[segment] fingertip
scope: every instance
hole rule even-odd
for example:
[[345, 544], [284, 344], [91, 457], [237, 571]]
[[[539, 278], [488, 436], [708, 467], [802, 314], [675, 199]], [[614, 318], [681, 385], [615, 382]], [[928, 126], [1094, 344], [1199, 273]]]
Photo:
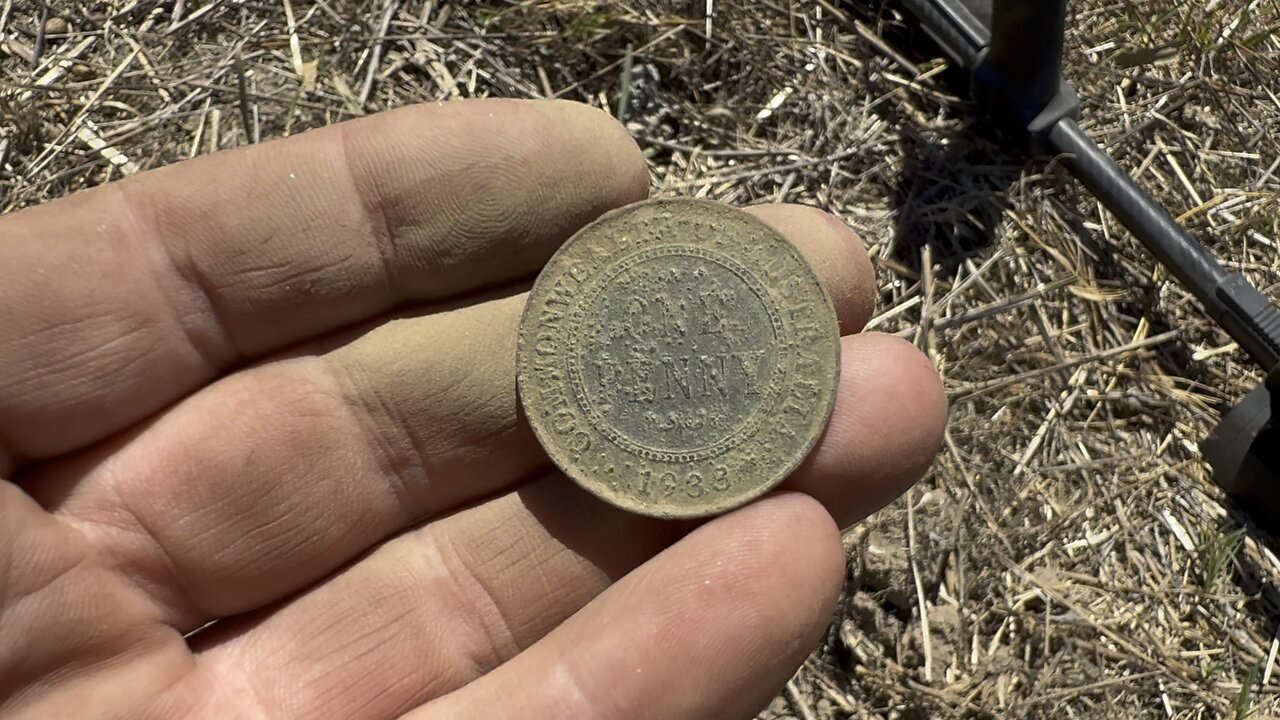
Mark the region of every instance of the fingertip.
[[936, 369], [926, 355], [912, 343], [898, 336], [874, 332], [864, 334], [851, 344], [858, 347], [858, 354], [879, 357], [881, 368], [866, 366], [864, 377], [874, 377], [873, 372], [893, 371], [900, 374], [899, 382], [905, 395], [903, 400], [918, 413], [914, 426], [919, 432], [918, 437], [920, 446], [936, 451], [942, 440], [942, 435], [948, 412], [948, 402], [942, 381]]
[[771, 578], [775, 591], [788, 595], [792, 603], [809, 604], [808, 608], [801, 611], [801, 616], [809, 619], [808, 633], [817, 641], [816, 635], [826, 628], [842, 585], [845, 569], [845, 557], [839, 528], [828, 509], [817, 499], [803, 492], [781, 491], [740, 511], [759, 513], [761, 526], [752, 532], [752, 537], [771, 539], [766, 548], [757, 548], [757, 569]]
[[[601, 719], [647, 717], [694, 718], [737, 718], [754, 716], [767, 704], [815, 647], [829, 624], [843, 576], [844, 553], [836, 526], [822, 504], [800, 493], [781, 492], [705, 523], [612, 586], [542, 640], [491, 673], [419, 709], [413, 718], [442, 717], [588, 717]], [[494, 708], [493, 697], [504, 697], [503, 705]]]
[[927, 358], [915, 346], [895, 336], [867, 333], [842, 339], [842, 371], [836, 404], [822, 440], [790, 486], [814, 496], [826, 507], [840, 527], [847, 527], [894, 500], [922, 477], [932, 463], [940, 447], [947, 414], [947, 403], [941, 380]]
[[796, 204], [770, 204], [749, 207], [745, 209], [789, 238], [805, 258], [832, 299], [843, 335], [854, 333], [862, 329], [873, 314], [875, 303], [875, 274], [863, 241], [842, 221], [834, 215], [814, 207]]
[[[663, 579], [663, 596], [684, 598], [688, 607], [706, 607], [715, 617], [691, 618], [685, 609], [670, 627], [696, 626], [718, 627], [784, 624], [817, 632], [825, 626], [843, 579], [845, 557], [838, 526], [821, 502], [802, 492], [780, 491], [700, 526], [676, 547], [685, 571], [678, 571], [673, 564]], [[733, 604], [721, 609], [692, 597], [708, 593], [736, 598]], [[655, 557], [654, 565], [671, 563], [673, 553]], [[736, 612], [740, 617], [731, 620], [721, 617], [724, 611]], [[743, 638], [727, 631], [726, 636]]]
[[611, 168], [619, 184], [621, 205], [638, 202], [647, 198], [650, 191], [650, 179], [648, 165], [636, 140], [621, 122], [604, 110], [576, 101], [556, 99], [525, 101], [541, 107], [551, 116], [580, 124], [583, 138], [594, 138], [609, 157], [604, 165]]
[[[649, 192], [649, 171], [641, 149], [629, 132], [607, 112], [583, 103], [566, 100], [486, 98], [414, 105], [351, 122], [352, 127], [378, 127], [377, 136], [355, 136], [363, 144], [385, 143], [386, 135], [398, 135], [403, 139], [374, 158], [392, 168], [396, 159], [403, 163], [435, 136], [477, 139], [475, 146], [466, 160], [473, 165], [447, 169], [451, 172], [486, 169], [491, 173], [505, 164], [524, 169], [525, 177], [503, 179], [518, 191], [523, 181], [542, 184], [546, 190], [576, 189], [605, 210], [645, 199]], [[458, 153], [460, 141], [455, 139], [453, 150]]]
[[[688, 712], [680, 717], [746, 717], [762, 708], [819, 642], [829, 626], [845, 575], [845, 556], [838, 527], [823, 504], [802, 492], [780, 491], [707, 523], [650, 564], [671, 569], [650, 579], [665, 586], [647, 588], [653, 596], [671, 598], [668, 591], [675, 585], [688, 591], [669, 605], [662, 647], [687, 647], [691, 653], [681, 673], [692, 680], [683, 703]], [[690, 643], [690, 633], [703, 635], [702, 642]]]

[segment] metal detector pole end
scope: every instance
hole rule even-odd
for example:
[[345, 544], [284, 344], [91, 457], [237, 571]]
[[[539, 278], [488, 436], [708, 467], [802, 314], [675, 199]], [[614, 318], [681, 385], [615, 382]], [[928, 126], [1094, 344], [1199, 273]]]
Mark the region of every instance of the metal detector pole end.
[[1241, 508], [1271, 533], [1280, 531], [1280, 426], [1274, 420], [1280, 419], [1280, 367], [1276, 367], [1265, 380], [1225, 415], [1211, 437], [1201, 444], [1202, 454], [1213, 470], [1214, 480]]

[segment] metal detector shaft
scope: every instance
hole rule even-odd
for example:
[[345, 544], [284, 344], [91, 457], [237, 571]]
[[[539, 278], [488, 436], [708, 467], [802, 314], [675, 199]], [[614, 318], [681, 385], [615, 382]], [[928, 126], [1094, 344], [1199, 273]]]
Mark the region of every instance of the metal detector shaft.
[[1269, 376], [1223, 419], [1212, 436], [1202, 444], [1203, 454], [1214, 469], [1214, 481], [1275, 531], [1280, 533], [1280, 311], [1239, 273], [1229, 273], [1204, 246], [1193, 239], [1179, 223], [1083, 132], [1076, 122], [1080, 107], [1074, 92], [1062, 79], [1062, 56], [1067, 0], [902, 0], [955, 63], [969, 71], [974, 99], [1005, 129], [1023, 138], [1029, 147], [1053, 153], [1096, 196], [1205, 307], [1208, 312]]
[[1063, 156], [1064, 164], [1174, 275], [1184, 286], [1204, 304], [1208, 312], [1249, 354], [1261, 367], [1268, 370], [1280, 364], [1280, 314], [1240, 273], [1229, 274], [1203, 245], [1192, 238], [1178, 222], [1121, 168], [1068, 117], [1059, 119], [1050, 129], [1046, 138], [1049, 148]]
[[1280, 365], [1280, 312], [1239, 273], [1228, 273], [1205, 247], [1191, 237], [1179, 223], [1080, 129], [1075, 120], [1080, 108], [1074, 92], [1063, 80], [1061, 71], [1067, 0], [901, 0], [954, 61], [970, 71], [975, 99], [1007, 130], [1023, 135], [1031, 146], [1063, 156], [1063, 164], [1174, 274], [1242, 348], [1267, 372]]

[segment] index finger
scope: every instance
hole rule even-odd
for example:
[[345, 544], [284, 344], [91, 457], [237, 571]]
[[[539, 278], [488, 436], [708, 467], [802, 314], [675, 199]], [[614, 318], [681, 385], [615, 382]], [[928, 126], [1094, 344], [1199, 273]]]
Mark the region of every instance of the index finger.
[[148, 173], [0, 220], [0, 474], [17, 464], [64, 453], [121, 430], [203, 385], [230, 367], [409, 302], [445, 299], [533, 273], [571, 232], [607, 210], [647, 195], [647, 170], [635, 144], [617, 123], [600, 111], [568, 102], [492, 101], [417, 106], [319, 130], [280, 142], [220, 154]]

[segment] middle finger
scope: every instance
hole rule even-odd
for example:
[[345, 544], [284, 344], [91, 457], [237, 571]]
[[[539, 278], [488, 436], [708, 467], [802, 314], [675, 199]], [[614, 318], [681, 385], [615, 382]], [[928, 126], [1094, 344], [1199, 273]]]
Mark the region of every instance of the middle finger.
[[[545, 468], [547, 460], [517, 412], [514, 342], [523, 296], [388, 323], [328, 353], [289, 357], [228, 377], [188, 399], [135, 435], [51, 472], [63, 476], [32, 483], [34, 489], [69, 488], [56, 513], [82, 527], [110, 560], [153, 596], [173, 626], [186, 631], [213, 619], [255, 609], [311, 584], [372, 545], [420, 519], [486, 496]], [[825, 213], [793, 206], [768, 206], [752, 211], [788, 236], [813, 267], [834, 300], [843, 331], [856, 332], [871, 313], [872, 277], [866, 253], [854, 235]]]

